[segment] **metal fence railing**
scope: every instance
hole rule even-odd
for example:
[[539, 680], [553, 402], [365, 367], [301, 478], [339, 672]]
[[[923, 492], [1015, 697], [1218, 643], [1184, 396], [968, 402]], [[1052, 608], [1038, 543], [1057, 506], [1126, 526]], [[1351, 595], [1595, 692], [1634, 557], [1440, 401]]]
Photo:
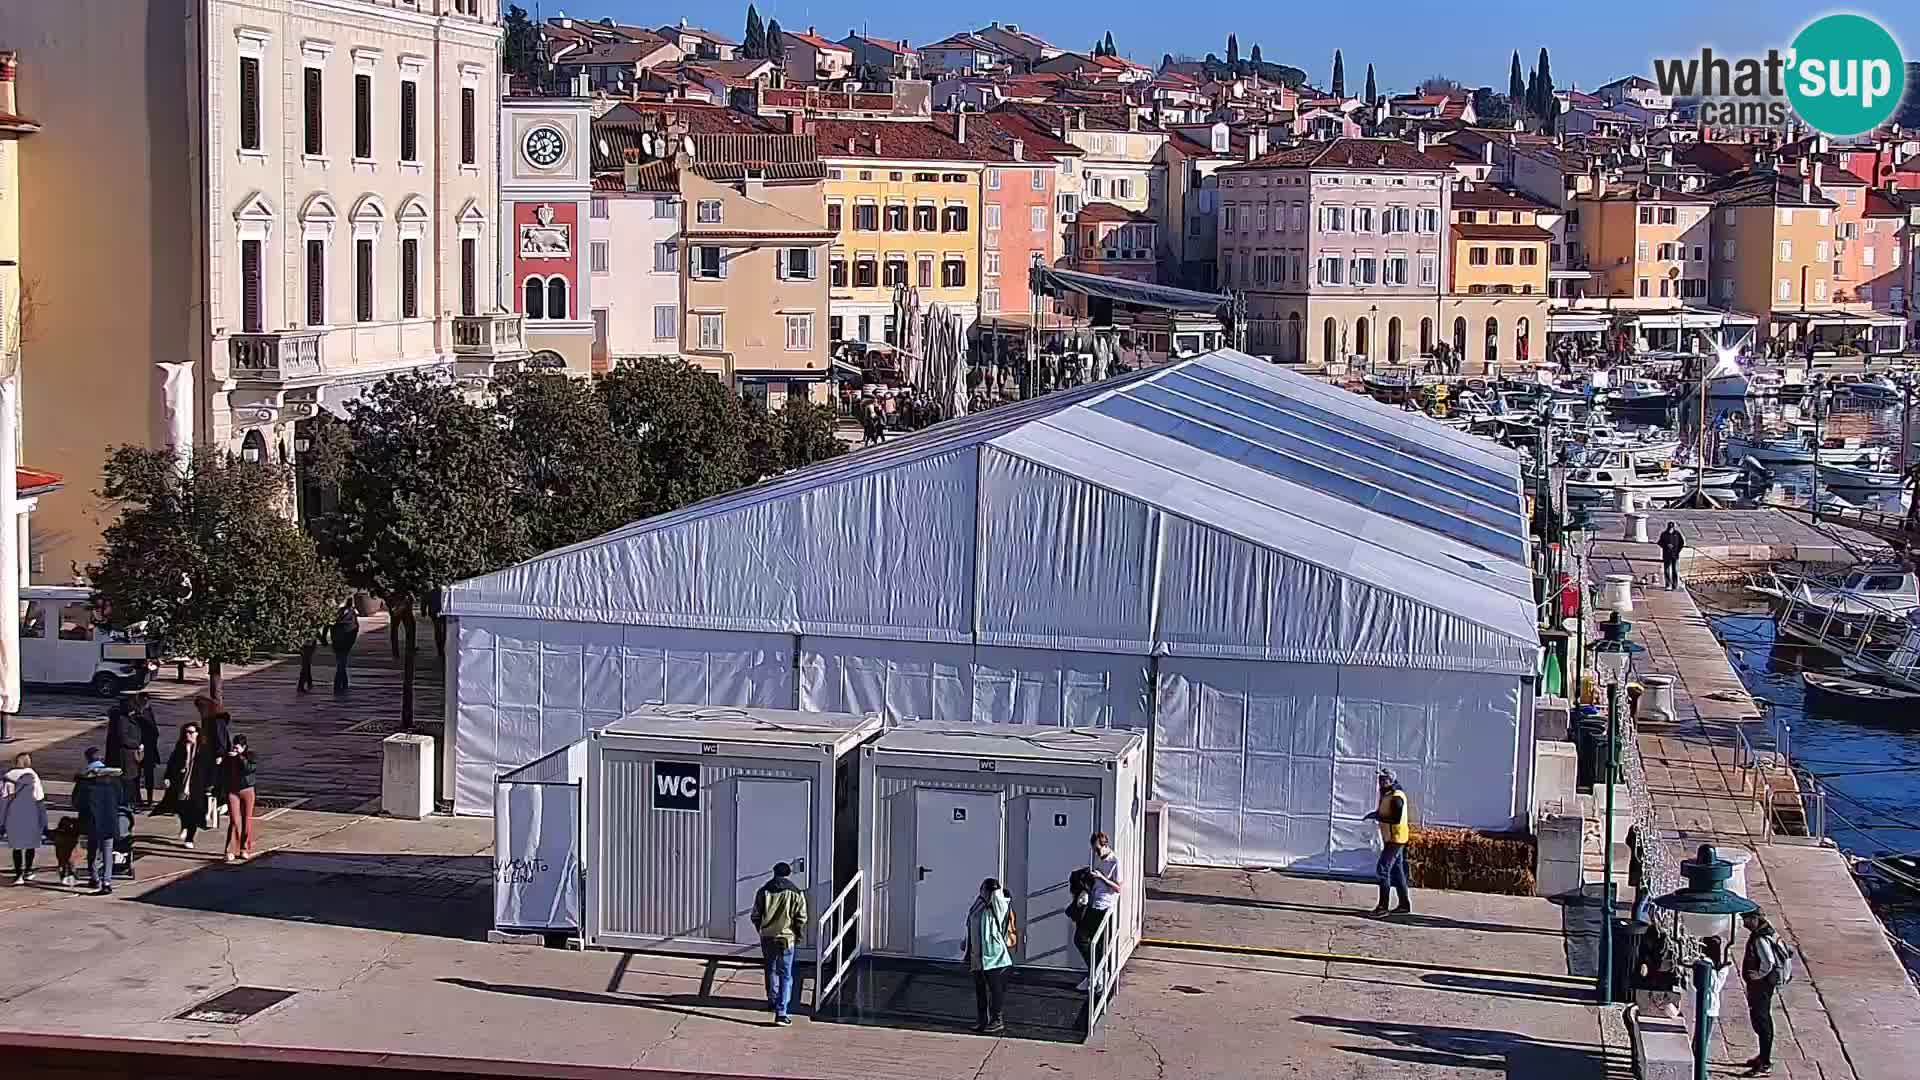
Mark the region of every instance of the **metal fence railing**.
[[1118, 931], [1114, 928], [1118, 918], [1111, 916], [1102, 920], [1091, 940], [1089, 952], [1092, 960], [1088, 976], [1087, 1037], [1092, 1036], [1111, 1001], [1118, 970]]
[[818, 1013], [855, 968], [864, 950], [865, 924], [862, 904], [863, 876], [858, 871], [828, 906], [821, 918], [816, 958], [816, 973], [813, 1008]]

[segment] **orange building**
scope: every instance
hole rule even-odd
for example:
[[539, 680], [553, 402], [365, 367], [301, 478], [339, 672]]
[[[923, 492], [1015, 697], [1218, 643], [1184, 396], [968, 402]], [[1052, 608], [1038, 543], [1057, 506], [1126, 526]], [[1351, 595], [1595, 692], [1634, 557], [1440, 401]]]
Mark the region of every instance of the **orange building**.
[[1600, 186], [1592, 195], [1575, 200], [1582, 217], [1581, 246], [1592, 274], [1586, 290], [1589, 297], [1631, 298], [1634, 308], [1681, 307], [1687, 300], [1707, 301], [1712, 199], [1641, 183], [1614, 182]]
[[1798, 341], [1808, 316], [1836, 304], [1832, 291], [1835, 202], [1818, 191], [1809, 180], [1782, 172], [1755, 170], [1738, 174], [1707, 188], [1703, 194], [1714, 200], [1712, 268], [1716, 303], [1756, 316], [1761, 338], [1781, 336]]

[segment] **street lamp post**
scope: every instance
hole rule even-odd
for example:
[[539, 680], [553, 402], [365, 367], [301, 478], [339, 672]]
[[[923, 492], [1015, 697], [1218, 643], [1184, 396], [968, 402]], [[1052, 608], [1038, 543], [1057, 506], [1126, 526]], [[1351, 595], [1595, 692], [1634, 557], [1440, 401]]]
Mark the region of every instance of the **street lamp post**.
[[[1725, 887], [1733, 873], [1732, 863], [1720, 858], [1714, 847], [1702, 844], [1694, 859], [1682, 861], [1680, 870], [1687, 883], [1683, 888], [1653, 899], [1654, 908], [1681, 914], [1710, 915], [1738, 915], [1757, 910], [1756, 904]], [[1708, 1073], [1709, 1032], [1705, 1020], [1706, 986], [1712, 967], [1702, 958], [1696, 958], [1692, 968], [1695, 992], [1694, 1071], [1695, 1080], [1706, 1080]], [[1731, 952], [1733, 934], [1729, 933], [1725, 948]]]
[[1606, 789], [1603, 834], [1603, 905], [1598, 988], [1602, 1005], [1613, 1003], [1613, 923], [1615, 904], [1613, 872], [1614, 819], [1616, 800], [1616, 782], [1619, 769], [1619, 702], [1633, 654], [1642, 649], [1625, 638], [1632, 625], [1622, 619], [1617, 607], [1602, 626], [1603, 638], [1594, 645], [1596, 677], [1607, 687], [1607, 732], [1604, 764]]

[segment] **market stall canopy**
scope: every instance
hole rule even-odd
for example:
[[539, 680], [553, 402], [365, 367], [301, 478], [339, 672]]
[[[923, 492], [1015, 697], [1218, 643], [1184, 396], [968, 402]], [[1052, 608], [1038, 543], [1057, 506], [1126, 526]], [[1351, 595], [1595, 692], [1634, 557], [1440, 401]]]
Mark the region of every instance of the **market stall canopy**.
[[1076, 293], [1140, 307], [1181, 311], [1214, 312], [1227, 305], [1231, 299], [1228, 295], [1201, 292], [1078, 271], [1062, 270], [1036, 265], [1030, 269], [1030, 284], [1035, 290], [1056, 296], [1066, 293]]
[[665, 627], [1177, 656], [1230, 657], [1532, 675], [1538, 659], [1518, 454], [1410, 414], [1227, 349], [952, 421], [879, 448], [860, 451], [647, 520], [449, 588], [447, 614], [585, 624]]

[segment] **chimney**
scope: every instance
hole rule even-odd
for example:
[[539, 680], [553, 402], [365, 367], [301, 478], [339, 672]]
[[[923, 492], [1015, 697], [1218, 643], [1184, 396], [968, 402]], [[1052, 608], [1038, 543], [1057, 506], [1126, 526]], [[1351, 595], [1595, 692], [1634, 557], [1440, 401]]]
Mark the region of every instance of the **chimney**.
[[881, 155], [881, 138], [880, 134], [877, 130], [872, 133], [872, 150], [875, 156]]
[[1661, 163], [1664, 167], [1671, 168], [1674, 164], [1674, 154], [1673, 150], [1670, 146], [1662, 149], [1661, 154]]
[[742, 185], [742, 192], [747, 198], [757, 201], [764, 201], [765, 196], [764, 192], [765, 182], [764, 174], [759, 168], [747, 168]]
[[1824, 163], [1818, 159], [1814, 159], [1811, 165], [1811, 181], [1813, 186], [1817, 188], [1822, 185]]
[[798, 135], [806, 135], [809, 125], [804, 113], [797, 110], [787, 114], [787, 128], [789, 134]]
[[1803, 174], [1802, 185], [1802, 198], [1803, 202], [1811, 202], [1813, 190], [1813, 183], [1812, 179]]
[[1482, 163], [1490, 167], [1493, 163], [1493, 143], [1491, 139], [1487, 139], [1482, 146]]
[[1016, 137], [1012, 142], [1011, 152], [1012, 156], [1015, 161], [1024, 161], [1024, 140]]
[[576, 98], [586, 98], [591, 96], [591, 80], [586, 70], [582, 68], [574, 77], [572, 87], [572, 96]]
[[964, 104], [955, 114], [955, 141], [964, 145], [967, 138], [967, 113]]
[[638, 179], [640, 168], [640, 151], [635, 148], [629, 148], [624, 151], [623, 158], [623, 186], [625, 191], [632, 192], [638, 190]]
[[1422, 154], [1426, 153], [1428, 146], [1428, 134], [1427, 129], [1423, 126], [1417, 127], [1416, 144], [1417, 150]]
[[814, 26], [810, 25], [807, 30], [807, 34], [810, 36], [818, 36], [816, 28]]
[[9, 112], [18, 112], [15, 80], [17, 76], [17, 54], [10, 51], [0, 51], [0, 111]]
[[1127, 107], [1128, 131], [1139, 131], [1139, 116], [1137, 111], [1130, 106]]
[[1085, 126], [1085, 112], [1084, 108], [1075, 107], [1070, 114], [1070, 122], [1073, 129], [1078, 130], [1084, 130]]
[[846, 141], [846, 149], [849, 155], [856, 153], [856, 136], [852, 134], [848, 134]]

